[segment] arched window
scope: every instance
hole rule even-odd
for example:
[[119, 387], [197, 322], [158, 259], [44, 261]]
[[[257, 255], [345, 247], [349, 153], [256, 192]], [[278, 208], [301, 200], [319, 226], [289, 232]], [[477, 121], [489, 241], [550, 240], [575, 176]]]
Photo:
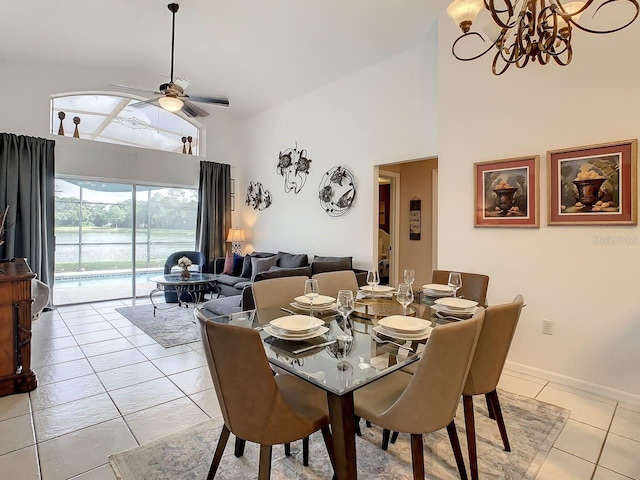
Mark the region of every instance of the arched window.
[[[63, 128], [65, 136], [73, 136], [75, 128], [74, 117], [78, 117], [80, 121], [78, 128], [80, 138], [91, 140], [181, 153], [183, 149], [182, 137], [192, 137], [191, 148], [194, 155], [200, 154], [200, 138], [204, 133], [204, 127], [197, 122], [182, 115], [167, 111], [156, 105], [148, 104], [135, 107], [130, 106], [141, 99], [121, 93], [116, 94], [106, 93], [78, 93], [55, 95], [51, 96], [51, 134], [57, 134], [60, 127], [59, 112], [64, 112]], [[186, 142], [187, 153], [190, 144]]]

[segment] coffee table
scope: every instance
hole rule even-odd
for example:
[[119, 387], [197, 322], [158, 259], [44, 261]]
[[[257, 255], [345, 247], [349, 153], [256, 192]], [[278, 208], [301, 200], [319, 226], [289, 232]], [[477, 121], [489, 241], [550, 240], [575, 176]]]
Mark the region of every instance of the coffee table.
[[192, 272], [190, 277], [185, 279], [181, 278], [180, 273], [175, 273], [167, 274], [151, 277], [150, 281], [156, 283], [156, 288], [151, 291], [149, 295], [150, 300], [154, 308], [153, 315], [155, 316], [158, 305], [154, 302], [153, 297], [156, 293], [163, 292], [173, 292], [177, 293], [178, 303], [166, 308], [171, 308], [174, 306], [189, 306], [181, 300], [182, 293], [187, 293], [191, 298], [192, 302], [196, 307], [205, 293], [213, 291], [215, 292], [217, 288], [217, 282], [219, 275], [215, 274], [199, 273]]

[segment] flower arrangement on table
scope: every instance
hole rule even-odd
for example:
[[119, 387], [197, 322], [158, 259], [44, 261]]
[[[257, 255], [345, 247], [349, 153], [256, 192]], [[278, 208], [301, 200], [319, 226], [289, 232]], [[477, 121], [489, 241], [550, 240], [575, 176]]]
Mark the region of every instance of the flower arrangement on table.
[[188, 257], [184, 256], [178, 260], [178, 265], [182, 270], [180, 277], [184, 279], [189, 278], [190, 278], [190, 273], [188, 269], [188, 267], [192, 265], [192, 262]]

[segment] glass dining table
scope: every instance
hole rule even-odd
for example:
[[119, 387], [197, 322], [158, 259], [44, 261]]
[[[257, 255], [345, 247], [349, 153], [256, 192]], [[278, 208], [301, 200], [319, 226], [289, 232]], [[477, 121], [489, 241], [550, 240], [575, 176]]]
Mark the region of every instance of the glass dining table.
[[[322, 318], [329, 330], [326, 334], [304, 341], [283, 340], [269, 335], [263, 328], [275, 319], [293, 313], [287, 309], [253, 310], [219, 316], [201, 307], [195, 310], [196, 317], [211, 321], [251, 328], [259, 331], [269, 363], [326, 391], [335, 453], [335, 472], [338, 480], [357, 479], [355, 437], [356, 427], [354, 413], [354, 391], [378, 380], [418, 360], [426, 341], [405, 341], [376, 334], [373, 329], [377, 324], [377, 317], [365, 318], [352, 315], [351, 320], [353, 342], [345, 355], [336, 354], [336, 344], [322, 345], [342, 333], [342, 318], [334, 312], [314, 312], [316, 317]], [[418, 303], [414, 315], [419, 314], [431, 320], [430, 309]], [[299, 353], [293, 352], [314, 345], [319, 346]]]

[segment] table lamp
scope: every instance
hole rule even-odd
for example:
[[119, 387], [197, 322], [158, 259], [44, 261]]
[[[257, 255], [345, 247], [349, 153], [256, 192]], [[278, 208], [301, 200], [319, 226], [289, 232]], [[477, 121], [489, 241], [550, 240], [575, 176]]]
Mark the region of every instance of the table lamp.
[[232, 243], [232, 253], [242, 255], [241, 242], [245, 242], [245, 233], [243, 229], [236, 229], [230, 228], [226, 241]]

